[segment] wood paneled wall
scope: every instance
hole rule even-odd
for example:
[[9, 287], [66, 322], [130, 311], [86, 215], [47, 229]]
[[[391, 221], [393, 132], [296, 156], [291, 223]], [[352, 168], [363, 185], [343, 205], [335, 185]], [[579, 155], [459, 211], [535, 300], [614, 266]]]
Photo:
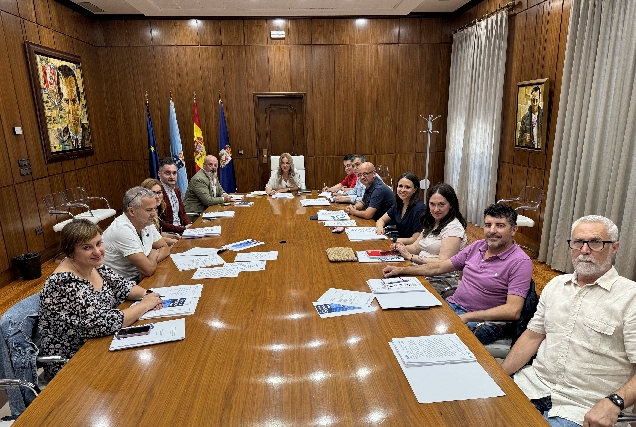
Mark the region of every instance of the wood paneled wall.
[[[106, 86], [111, 88], [105, 100], [110, 120], [118, 125], [107, 127], [108, 139], [119, 143], [119, 156], [125, 162], [145, 169], [147, 154], [143, 103], [144, 93], [148, 92], [160, 156], [169, 155], [168, 109], [171, 92], [175, 104], [189, 177], [193, 172], [193, 151], [192, 100], [195, 92], [207, 151], [218, 154], [218, 97], [222, 97], [233, 151], [239, 191], [256, 190], [258, 179], [253, 92], [302, 92], [306, 94], [307, 180], [309, 188], [317, 188], [325, 182], [336, 183], [342, 179], [342, 156], [349, 153], [363, 153], [374, 163], [388, 165], [393, 175], [411, 170], [424, 177], [426, 141], [420, 132], [426, 125], [420, 114], [446, 114], [451, 45], [442, 41], [442, 23], [441, 19], [393, 19], [187, 20], [142, 20], [108, 21], [104, 23], [104, 49], [100, 49], [101, 66], [114, 71], [102, 74]], [[445, 122], [435, 122], [441, 133], [432, 135], [431, 182], [443, 180]], [[286, 40], [269, 40], [271, 29], [285, 29]], [[137, 182], [126, 176], [126, 183]]]
[[[506, 71], [504, 89], [502, 133], [498, 170], [497, 187], [497, 199], [517, 197], [526, 185], [542, 188], [547, 193], [559, 101], [570, 8], [570, 0], [520, 0], [510, 14]], [[517, 82], [549, 77], [551, 87], [549, 98], [544, 99], [544, 122], [547, 126], [547, 134], [546, 149], [541, 153], [514, 148], [516, 117]], [[504, 5], [508, 1], [502, 0], [485, 0], [454, 20], [445, 31], [445, 36], [451, 31]], [[539, 211], [525, 211], [525, 215], [535, 219], [535, 227], [520, 227], [520, 232], [536, 241], [540, 241], [546, 200], [545, 196]]]

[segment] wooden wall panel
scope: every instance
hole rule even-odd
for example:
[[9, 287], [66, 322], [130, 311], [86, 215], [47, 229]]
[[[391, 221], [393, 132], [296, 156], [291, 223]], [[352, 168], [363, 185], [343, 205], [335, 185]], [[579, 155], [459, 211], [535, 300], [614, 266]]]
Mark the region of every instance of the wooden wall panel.
[[[400, 141], [396, 141], [397, 126], [398, 60], [398, 46], [394, 44], [379, 44], [372, 47], [370, 75], [370, 81], [372, 89], [372, 104], [374, 132], [373, 138], [377, 151], [386, 153], [415, 152], [411, 150]], [[417, 134], [413, 134], [413, 140], [417, 139]]]
[[305, 96], [306, 118], [305, 122], [306, 128], [307, 156], [315, 156], [314, 124], [313, 120], [314, 108], [314, 103], [312, 87], [313, 72], [312, 63], [312, 46], [290, 46], [290, 62], [293, 66], [290, 71], [291, 91], [296, 92], [304, 92]]
[[[356, 82], [358, 77], [356, 71], [356, 50], [360, 48], [352, 45], [343, 45], [341, 46], [335, 46], [335, 53], [334, 58], [335, 64], [334, 101], [334, 118], [335, 150], [331, 155], [337, 155], [338, 161], [336, 171], [340, 172], [342, 169], [341, 156], [356, 152], [356, 111], [357, 105], [352, 101], [356, 99]], [[327, 185], [332, 186], [336, 184], [335, 183]], [[326, 175], [330, 177], [334, 175]]]
[[191, 46], [195, 46], [199, 44], [198, 27], [198, 20], [194, 19], [187, 20], [174, 20], [173, 22], [175, 38], [175, 44], [178, 45]]
[[53, 227], [57, 222], [56, 216], [50, 215], [43, 201], [44, 196], [52, 193], [48, 178], [45, 178], [33, 181], [35, 195], [35, 199], [37, 203], [41, 226], [42, 226], [45, 245], [45, 247], [52, 247], [59, 243], [59, 233], [53, 232]]
[[[270, 45], [289, 45], [290, 43], [289, 39], [290, 31], [290, 19], [268, 19], [266, 22], [266, 28], [265, 33], [266, 43]], [[285, 31], [286, 38], [282, 40], [275, 40], [271, 39], [270, 34], [271, 30], [281, 30]]]
[[18, 0], [18, 9], [20, 17], [34, 22], [36, 19], [35, 10], [33, 0]]
[[[50, 27], [51, 23], [50, 22], [50, 15], [48, 7], [48, 0], [34, 0], [34, 4], [36, 19], [37, 24], [47, 27]], [[7, 10], [3, 8], [5, 7], [0, 7], [0, 9]]]
[[356, 26], [356, 19], [335, 19], [334, 22], [334, 44], [344, 44], [349, 45], [356, 44], [356, 35], [357, 31]]
[[221, 20], [221, 40], [223, 45], [243, 45], [245, 41], [244, 34], [243, 21], [239, 20]]
[[334, 44], [334, 19], [313, 19], [312, 22], [312, 45], [329, 44]]
[[269, 90], [273, 92], [291, 92], [291, 80], [290, 71], [291, 65], [290, 61], [289, 46], [271, 46], [268, 48], [269, 78]]
[[235, 157], [233, 161], [235, 170], [237, 189], [238, 187], [238, 192], [242, 193], [251, 191], [255, 189], [264, 190], [264, 188], [257, 188], [259, 180], [258, 171], [258, 164], [256, 158], [237, 158]]
[[356, 19], [356, 44], [372, 44], [397, 43], [399, 38], [399, 19]]
[[175, 32], [174, 21], [170, 20], [152, 20], [150, 26], [151, 24], [152, 38], [152, 42], [154, 46], [172, 46], [176, 45], [176, 37]]
[[23, 226], [18, 203], [14, 186], [0, 187], [0, 200], [3, 200], [0, 204], [0, 223], [2, 226], [2, 230], [8, 261], [14, 257], [23, 253], [27, 252], [27, 248]]
[[[421, 74], [423, 68], [420, 63], [420, 53], [422, 48], [418, 45], [399, 45], [398, 56], [398, 80], [397, 91], [398, 95], [397, 106], [398, 115], [397, 121], [396, 144], [403, 150], [407, 152], [415, 152], [415, 144], [419, 130], [423, 128], [419, 114], [423, 114], [419, 111], [419, 103]], [[427, 87], [428, 91], [435, 90], [437, 84], [433, 84]]]
[[289, 36], [286, 38], [289, 40], [289, 44], [312, 44], [312, 20], [308, 19], [294, 19], [289, 21]]
[[269, 35], [267, 21], [263, 19], [249, 19], [244, 21], [245, 45], [259, 45], [268, 44]]
[[[335, 50], [333, 46], [324, 46], [314, 45], [312, 51], [313, 55], [312, 62], [312, 94], [314, 110], [313, 114], [315, 146], [315, 156], [322, 156], [329, 155], [337, 151], [335, 144], [335, 137], [333, 130], [335, 122], [334, 117], [334, 54]], [[310, 120], [313, 116], [307, 116]]]
[[36, 234], [35, 229], [41, 225], [36, 195], [32, 181], [15, 185], [18, 204], [27, 245], [28, 252], [39, 252], [45, 249], [44, 234]]
[[224, 111], [233, 152], [238, 152], [238, 150], [250, 150], [253, 154], [249, 157], [255, 157], [256, 148], [250, 137], [254, 131], [253, 126], [249, 127], [243, 124], [247, 121], [253, 121], [253, 98], [248, 90], [245, 78], [247, 74], [245, 46], [223, 46], [222, 50], [223, 60], [223, 70], [225, 82]]
[[398, 41], [400, 44], [413, 43], [419, 43], [421, 37], [420, 28], [421, 20], [412, 18], [400, 18], [399, 23], [399, 36]]
[[[209, 47], [200, 47], [201, 74], [202, 79], [205, 83], [202, 92], [201, 97], [197, 96], [197, 105], [200, 116], [204, 140], [207, 153], [218, 156], [219, 150], [219, 116], [220, 112], [218, 99], [223, 87], [223, 81], [222, 56], [221, 47], [217, 46]], [[237, 156], [238, 152], [235, 150], [233, 155]]]
[[217, 20], [198, 20], [198, 27], [199, 41], [201, 46], [210, 45], [221, 45], [221, 22]]
[[152, 44], [152, 38], [150, 21], [146, 20], [131, 20], [129, 21], [123, 21], [123, 27], [125, 28], [126, 42], [128, 46], [148, 46]]
[[372, 106], [375, 87], [373, 86], [371, 73], [373, 49], [375, 47], [371, 45], [355, 45], [354, 50], [353, 71], [354, 69], [355, 96], [351, 99], [354, 101], [355, 111], [354, 115], [355, 121], [355, 152], [363, 154], [375, 154], [378, 147], [374, 132], [375, 128], [375, 119]]
[[0, 0], [0, 10], [4, 11], [13, 15], [18, 15], [19, 13], [18, 4], [17, 0]]

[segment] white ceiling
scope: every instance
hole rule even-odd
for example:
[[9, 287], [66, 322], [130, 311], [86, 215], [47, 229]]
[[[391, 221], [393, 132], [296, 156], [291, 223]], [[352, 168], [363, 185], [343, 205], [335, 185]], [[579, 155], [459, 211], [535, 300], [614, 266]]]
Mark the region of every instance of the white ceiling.
[[[122, 14], [127, 15], [140, 14], [150, 17], [193, 17], [256, 16], [279, 17], [310, 16], [359, 16], [390, 15], [403, 16], [413, 12], [454, 12], [470, 0], [86, 0], [69, 0], [99, 15]], [[95, 11], [94, 6], [104, 11]]]

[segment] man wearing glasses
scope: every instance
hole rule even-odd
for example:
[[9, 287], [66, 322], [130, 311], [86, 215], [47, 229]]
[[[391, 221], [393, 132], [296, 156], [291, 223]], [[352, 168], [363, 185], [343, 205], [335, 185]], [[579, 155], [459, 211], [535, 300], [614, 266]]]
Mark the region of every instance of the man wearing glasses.
[[357, 180], [357, 177], [354, 171], [353, 163], [355, 155], [353, 154], [346, 154], [343, 159], [343, 165], [346, 175], [344, 179], [339, 183], [331, 187], [325, 187], [321, 190], [324, 192], [328, 192], [335, 193], [341, 190], [343, 191], [347, 191], [354, 188]]
[[371, 219], [376, 220], [382, 217], [394, 203], [395, 199], [392, 189], [388, 187], [376, 173], [374, 165], [369, 162], [365, 162], [358, 167], [358, 179], [366, 188], [364, 195], [361, 201], [356, 202], [355, 205], [347, 206], [346, 211], [348, 214], [366, 219]]
[[333, 202], [340, 203], [355, 203], [362, 200], [366, 188], [361, 181], [357, 179], [358, 169], [361, 164], [366, 162], [366, 159], [364, 155], [354, 155], [351, 165], [351, 169], [354, 176], [356, 176], [356, 182], [353, 188], [346, 191], [344, 195], [336, 195]]
[[[502, 364], [502, 368], [509, 374], [515, 373], [515, 382], [533, 402], [552, 426], [614, 426], [621, 411], [636, 402], [636, 292], [636, 283], [620, 276], [612, 265], [612, 261], [619, 247], [617, 226], [610, 220], [601, 216], [589, 215], [574, 222], [569, 241], [574, 273], [559, 276], [550, 281], [542, 291], [536, 313]], [[524, 366], [536, 353], [536, 358], [531, 366]]]
[[156, 215], [156, 206], [155, 195], [151, 190], [138, 186], [127, 190], [123, 199], [124, 212], [113, 221], [103, 234], [103, 240], [105, 248], [104, 264], [126, 279], [133, 280], [139, 283], [144, 277], [153, 275], [158, 263], [169, 256], [170, 250], [168, 245], [158, 232], [154, 222]]

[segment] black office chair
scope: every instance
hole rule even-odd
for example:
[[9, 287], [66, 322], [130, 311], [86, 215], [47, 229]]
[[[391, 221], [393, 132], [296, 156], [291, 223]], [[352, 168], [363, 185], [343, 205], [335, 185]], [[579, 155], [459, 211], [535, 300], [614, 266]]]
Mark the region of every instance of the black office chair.
[[24, 299], [8, 309], [0, 319], [0, 388], [7, 389], [11, 414], [10, 419], [16, 419], [36, 397], [48, 382], [47, 378], [38, 378], [37, 368], [45, 364], [56, 363], [64, 363], [68, 360], [60, 356], [38, 356], [39, 351], [40, 335], [37, 327], [39, 307], [39, 293]]

